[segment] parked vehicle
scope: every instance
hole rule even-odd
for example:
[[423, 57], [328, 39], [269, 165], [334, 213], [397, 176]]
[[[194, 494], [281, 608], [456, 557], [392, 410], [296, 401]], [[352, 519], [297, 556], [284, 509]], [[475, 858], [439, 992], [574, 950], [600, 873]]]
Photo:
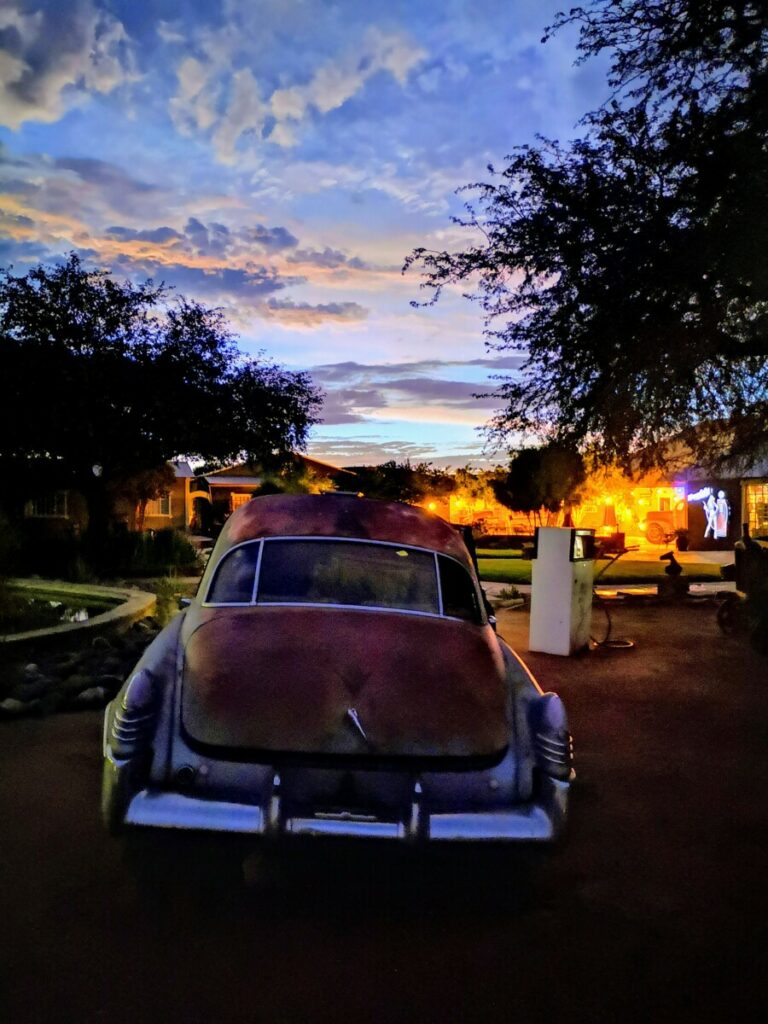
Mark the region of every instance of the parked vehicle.
[[104, 730], [103, 812], [110, 829], [132, 826], [213, 830], [262, 836], [337, 835], [411, 840], [552, 840], [564, 825], [573, 770], [571, 741], [564, 707], [557, 694], [543, 693], [524, 663], [494, 631], [471, 558], [460, 532], [438, 517], [407, 505], [332, 494], [258, 497], [237, 510], [224, 525], [194, 599], [154, 640], [106, 712]]

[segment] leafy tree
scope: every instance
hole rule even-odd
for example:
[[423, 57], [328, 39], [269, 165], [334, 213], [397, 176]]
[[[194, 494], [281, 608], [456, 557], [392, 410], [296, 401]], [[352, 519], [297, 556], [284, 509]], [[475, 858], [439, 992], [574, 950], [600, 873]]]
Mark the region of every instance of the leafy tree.
[[539, 513], [542, 508], [553, 513], [559, 511], [565, 503], [579, 501], [579, 488], [585, 483], [586, 473], [583, 459], [577, 451], [556, 444], [544, 447], [522, 449], [511, 460], [508, 473], [497, 477], [490, 482], [496, 501], [514, 511], [526, 513], [530, 516]]
[[411, 503], [420, 501], [429, 495], [447, 495], [455, 489], [455, 483], [451, 475], [434, 468], [430, 463], [422, 462], [413, 467], [409, 460], [399, 463], [395, 460], [391, 460], [377, 466], [358, 466], [348, 467], [357, 477], [356, 486], [368, 497]]
[[111, 483], [110, 492], [113, 503], [121, 499], [136, 509], [136, 529], [140, 531], [144, 529], [146, 509], [149, 502], [159, 497], [171, 488], [175, 480], [174, 468], [167, 462], [152, 468], [140, 471], [129, 477], [115, 480]]
[[484, 311], [489, 346], [521, 352], [522, 369], [502, 382], [498, 393], [505, 406], [490, 426], [502, 438], [515, 431], [591, 451], [599, 460], [642, 468], [663, 460], [676, 442], [701, 460], [751, 453], [768, 440], [768, 91], [768, 6], [744, 0], [594, 0], [558, 17], [550, 33], [569, 23], [579, 25], [581, 60], [606, 52], [611, 60], [612, 101], [585, 118], [583, 137], [565, 146], [549, 140], [516, 149], [491, 182], [470, 186], [480, 197], [459, 222], [472, 230], [474, 241], [458, 254], [417, 249], [405, 263], [421, 265], [434, 303], [445, 285], [470, 282]]
[[0, 407], [0, 466], [42, 464], [58, 483], [82, 491], [88, 502], [92, 532], [103, 534], [109, 524], [111, 495], [177, 455], [221, 462], [286, 457], [291, 450], [304, 447], [309, 428], [316, 420], [321, 398], [308, 375], [242, 356], [221, 312], [172, 295], [162, 284], [118, 282], [105, 272], [86, 270], [74, 252], [61, 266], [37, 266], [21, 277], [0, 271], [0, 355], [3, 367], [4, 400]]

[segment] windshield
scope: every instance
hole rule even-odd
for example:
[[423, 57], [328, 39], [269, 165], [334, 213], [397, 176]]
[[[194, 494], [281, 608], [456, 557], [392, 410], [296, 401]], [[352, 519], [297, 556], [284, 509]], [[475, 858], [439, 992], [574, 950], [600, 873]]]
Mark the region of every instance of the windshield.
[[242, 545], [228, 553], [217, 568], [207, 599], [208, 604], [323, 604], [382, 608], [442, 615], [480, 623], [482, 618], [476, 591], [470, 575], [457, 561], [425, 551], [381, 543], [307, 539], [270, 540]]

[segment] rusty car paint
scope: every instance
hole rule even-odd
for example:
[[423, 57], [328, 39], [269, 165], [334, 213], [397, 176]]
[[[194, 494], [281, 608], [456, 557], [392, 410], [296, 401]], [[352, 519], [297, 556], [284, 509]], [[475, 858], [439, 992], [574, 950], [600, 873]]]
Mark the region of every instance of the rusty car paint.
[[491, 628], [453, 619], [356, 608], [305, 606], [255, 606], [251, 608], [190, 608], [185, 625], [185, 660], [182, 690], [182, 722], [190, 738], [215, 746], [306, 753], [400, 756], [483, 756], [502, 751], [510, 741], [504, 659]]
[[421, 509], [403, 504], [330, 493], [326, 495], [272, 495], [257, 498], [240, 507], [226, 522], [211, 559], [216, 564], [227, 549], [239, 543], [264, 537], [327, 537], [375, 540], [429, 549], [452, 556], [471, 570], [471, 559], [460, 533], [444, 520]]

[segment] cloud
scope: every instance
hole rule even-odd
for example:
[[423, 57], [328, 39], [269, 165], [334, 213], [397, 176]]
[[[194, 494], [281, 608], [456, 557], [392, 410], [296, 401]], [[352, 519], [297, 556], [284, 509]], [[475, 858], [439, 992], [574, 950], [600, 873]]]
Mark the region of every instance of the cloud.
[[81, 158], [68, 157], [55, 159], [54, 167], [74, 173], [83, 181], [114, 193], [127, 189], [144, 194], [160, 191], [157, 186], [144, 182], [130, 175], [116, 164], [93, 158]]
[[178, 90], [176, 95], [170, 102], [170, 111], [173, 122], [182, 134], [191, 134], [196, 130], [204, 132], [211, 128], [217, 117], [216, 106], [220, 91], [217, 85], [211, 83], [214, 68], [194, 57], [186, 57], [177, 68]]
[[300, 279], [283, 278], [273, 268], [256, 266], [240, 269], [223, 266], [203, 268], [169, 260], [159, 261], [139, 256], [134, 257], [123, 255], [115, 260], [111, 268], [115, 274], [125, 274], [132, 277], [149, 277], [179, 289], [181, 293], [193, 297], [212, 298], [218, 302], [226, 299], [254, 305], [259, 304], [268, 296], [290, 285], [294, 286], [300, 283]]
[[116, 226], [107, 228], [106, 233], [110, 237], [125, 241], [145, 241], [165, 245], [169, 242], [180, 240], [182, 236], [172, 228], [165, 226], [149, 230], [136, 230], [124, 227]]
[[396, 378], [379, 382], [379, 387], [404, 394], [422, 404], [438, 404], [473, 409], [482, 408], [493, 409], [498, 407], [499, 401], [494, 397], [477, 398], [477, 394], [483, 390], [478, 384], [472, 382], [422, 377]]
[[8, 0], [0, 10], [0, 118], [3, 124], [15, 130], [28, 121], [55, 122], [71, 107], [93, 93], [107, 94], [137, 77], [132, 44], [121, 22], [108, 12], [98, 8], [89, 0], [74, 0], [68, 3], [48, 2], [31, 14], [20, 0]]
[[260, 310], [265, 318], [275, 320], [288, 326], [313, 327], [325, 322], [349, 323], [363, 321], [368, 315], [369, 310], [355, 302], [335, 302], [324, 304], [296, 303], [289, 299], [281, 300], [270, 299]]
[[330, 462], [343, 465], [379, 464], [393, 459], [399, 461], [411, 460], [418, 461], [428, 460], [436, 451], [435, 445], [427, 443], [417, 443], [402, 441], [381, 440], [381, 435], [361, 435], [352, 439], [341, 436], [326, 436], [313, 440], [309, 446], [310, 456]]
[[[177, 87], [168, 107], [174, 124], [184, 134], [200, 133], [209, 136], [217, 158], [222, 163], [235, 164], [247, 150], [257, 150], [264, 139], [278, 148], [289, 149], [300, 143], [298, 128], [308, 118], [326, 116], [356, 96], [374, 76], [387, 72], [403, 88], [410, 74], [426, 57], [426, 52], [401, 32], [385, 32], [375, 27], [369, 28], [358, 46], [349, 48], [334, 60], [324, 62], [311, 73], [305, 82], [281, 85], [270, 92], [266, 82], [263, 90], [250, 65], [243, 66], [243, 41], [229, 24], [219, 31], [211, 30], [198, 34], [197, 45], [200, 55], [185, 55], [176, 68]], [[169, 40], [176, 42], [175, 31], [164, 25], [162, 31]]]
[[298, 239], [287, 229], [281, 226], [268, 228], [261, 224], [243, 229], [241, 236], [244, 240], [258, 244], [268, 252], [278, 252], [286, 249], [295, 248], [298, 244]]
[[358, 270], [368, 269], [368, 265], [358, 257], [349, 258], [342, 252], [326, 246], [324, 250], [298, 249], [288, 257], [288, 262], [308, 264], [328, 269], [334, 269], [347, 267]]
[[225, 111], [217, 125], [212, 138], [213, 145], [219, 160], [224, 163], [233, 164], [237, 161], [237, 147], [241, 138], [249, 136], [260, 141], [263, 126], [268, 110], [261, 97], [259, 85], [249, 68], [243, 68], [233, 74], [230, 84], [230, 92]]
[[[510, 356], [478, 358], [467, 360], [441, 360], [433, 359], [392, 363], [364, 364], [353, 361], [347, 361], [331, 364], [321, 364], [312, 368], [312, 373], [316, 378], [330, 383], [334, 382], [376, 378], [383, 376], [391, 378], [393, 387], [397, 382], [393, 379], [400, 375], [407, 378], [417, 374], [433, 373], [446, 367], [469, 366], [486, 367], [495, 371], [518, 369], [525, 359], [523, 355], [515, 354]], [[471, 385], [477, 390], [483, 390], [476, 385]]]
[[366, 422], [365, 412], [386, 407], [386, 400], [382, 394], [375, 389], [339, 389], [326, 393], [322, 411], [322, 422], [326, 425], [333, 425]]
[[[340, 107], [359, 92], [370, 78], [383, 71], [389, 72], [401, 87], [405, 85], [409, 74], [426, 56], [426, 52], [400, 33], [388, 34], [374, 27], [367, 32], [361, 53], [348, 53], [335, 63], [328, 63], [319, 68], [305, 85], [275, 90], [270, 99], [270, 109], [279, 126], [286, 121], [302, 121], [311, 107], [322, 116]], [[269, 139], [282, 145], [273, 130]]]

